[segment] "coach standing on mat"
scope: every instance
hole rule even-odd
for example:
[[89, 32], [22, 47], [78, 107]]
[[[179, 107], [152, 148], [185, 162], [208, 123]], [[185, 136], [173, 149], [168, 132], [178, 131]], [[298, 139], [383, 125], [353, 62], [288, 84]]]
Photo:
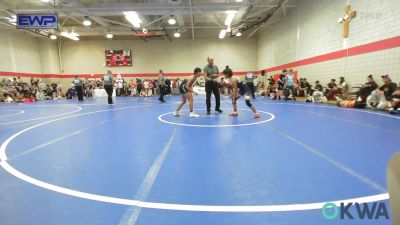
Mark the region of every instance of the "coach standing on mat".
[[104, 88], [108, 96], [108, 104], [113, 104], [112, 96], [113, 94], [113, 85], [114, 87], [113, 80], [113, 76], [111, 71], [107, 71], [107, 74], [104, 75], [103, 80]]
[[78, 99], [79, 101], [83, 101], [83, 81], [81, 79], [80, 80], [76, 74], [74, 81], [73, 79], [73, 83], [75, 87], [77, 94]]
[[211, 57], [207, 57], [208, 65], [205, 66], [203, 70], [204, 72], [210, 80], [207, 80], [205, 86], [206, 95], [207, 115], [210, 115], [211, 107], [211, 94], [213, 93], [215, 97], [216, 101], [216, 104], [215, 111], [222, 113], [222, 111], [220, 108], [220, 101], [219, 84], [217, 80], [219, 73], [218, 67], [214, 64], [214, 59]]

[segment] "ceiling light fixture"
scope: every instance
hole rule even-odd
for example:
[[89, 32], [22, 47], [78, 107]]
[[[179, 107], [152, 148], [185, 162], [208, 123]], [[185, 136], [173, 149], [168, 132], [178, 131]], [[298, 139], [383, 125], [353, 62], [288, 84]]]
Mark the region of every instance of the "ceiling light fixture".
[[223, 39], [224, 38], [226, 34], [226, 30], [224, 29], [225, 30], [221, 30], [219, 34], [219, 39]]
[[241, 32], [239, 32], [235, 34], [235, 36], [240, 37], [242, 35]]
[[168, 21], [168, 24], [172, 25], [176, 24], [176, 19], [172, 18], [174, 17], [172, 15], [171, 17]]
[[236, 10], [228, 10], [227, 12], [226, 10], [227, 16], [225, 20], [225, 24], [226, 26], [230, 26], [233, 21], [234, 18], [237, 12]]
[[68, 38], [75, 41], [79, 41], [79, 34], [78, 34], [74, 32], [65, 32], [65, 31], [61, 33], [61, 36]]
[[16, 15], [12, 15], [11, 18], [8, 19], [8, 22], [11, 24], [16, 25], [17, 21], [17, 19]]
[[174, 35], [175, 38], [178, 38], [182, 35], [178, 32], [175, 32]]
[[127, 11], [125, 12], [124, 13], [125, 17], [134, 27], [139, 28], [142, 21], [140, 19], [138, 15], [135, 11]]
[[87, 26], [91, 26], [92, 24], [91, 20], [86, 16], [84, 20], [83, 21], [83, 25]]
[[113, 38], [113, 34], [111, 33], [109, 33], [105, 36], [109, 39], [112, 39]]

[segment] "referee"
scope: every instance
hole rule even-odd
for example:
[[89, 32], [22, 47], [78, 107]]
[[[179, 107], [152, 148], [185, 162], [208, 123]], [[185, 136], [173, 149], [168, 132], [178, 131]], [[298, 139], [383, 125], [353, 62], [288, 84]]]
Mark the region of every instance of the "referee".
[[73, 83], [77, 92], [77, 96], [79, 101], [83, 101], [83, 81], [80, 79], [79, 79], [77, 75], [76, 75], [73, 81]]
[[206, 81], [205, 85], [206, 95], [207, 115], [210, 115], [211, 107], [211, 94], [213, 93], [215, 97], [216, 103], [215, 111], [220, 113], [224, 112], [220, 109], [220, 101], [219, 84], [217, 80], [219, 73], [218, 67], [214, 64], [214, 60], [211, 56], [207, 58], [208, 63], [204, 68], [203, 70], [209, 79], [209, 80]]
[[112, 97], [114, 89], [113, 87], [114, 85], [112, 72], [109, 70], [103, 77], [103, 82], [104, 88], [108, 96], [108, 104], [113, 104], [113, 100]]
[[248, 72], [246, 76], [245, 77], [246, 83], [250, 89], [252, 98], [255, 99], [255, 89], [254, 78], [254, 74], [252, 72]]
[[160, 93], [159, 101], [165, 103], [163, 102], [167, 102], [164, 100], [165, 90], [166, 92], [165, 83], [166, 79], [165, 78], [162, 70], [159, 70], [158, 84], [159, 86], [159, 95]]

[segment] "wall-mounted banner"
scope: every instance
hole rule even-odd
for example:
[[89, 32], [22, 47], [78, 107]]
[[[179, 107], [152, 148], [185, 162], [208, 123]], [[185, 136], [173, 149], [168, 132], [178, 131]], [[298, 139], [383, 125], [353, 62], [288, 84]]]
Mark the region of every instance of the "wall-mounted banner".
[[17, 14], [17, 28], [20, 29], [57, 29], [58, 27], [58, 14], [46, 13], [48, 14]]

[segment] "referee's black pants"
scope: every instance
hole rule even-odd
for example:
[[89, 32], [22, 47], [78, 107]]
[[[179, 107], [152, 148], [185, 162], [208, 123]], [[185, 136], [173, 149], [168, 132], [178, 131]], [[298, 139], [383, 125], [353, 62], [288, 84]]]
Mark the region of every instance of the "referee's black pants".
[[248, 82], [247, 84], [250, 89], [251, 93], [253, 99], [255, 99], [255, 86], [253, 82]]
[[160, 95], [159, 100], [162, 101], [166, 101], [164, 100], [165, 90], [165, 86], [163, 85], [159, 85], [159, 91]]
[[75, 86], [75, 88], [77, 92], [77, 96], [79, 101], [83, 101], [83, 87], [81, 86]]
[[213, 93], [215, 97], [216, 103], [215, 110], [219, 110], [220, 108], [220, 98], [219, 85], [217, 82], [211, 81], [207, 81], [205, 85], [206, 96], [206, 100], [207, 110], [209, 113], [211, 110], [211, 94]]
[[111, 85], [104, 85], [104, 88], [107, 93], [108, 97], [108, 104], [113, 104], [112, 96], [113, 92], [113, 86]]

